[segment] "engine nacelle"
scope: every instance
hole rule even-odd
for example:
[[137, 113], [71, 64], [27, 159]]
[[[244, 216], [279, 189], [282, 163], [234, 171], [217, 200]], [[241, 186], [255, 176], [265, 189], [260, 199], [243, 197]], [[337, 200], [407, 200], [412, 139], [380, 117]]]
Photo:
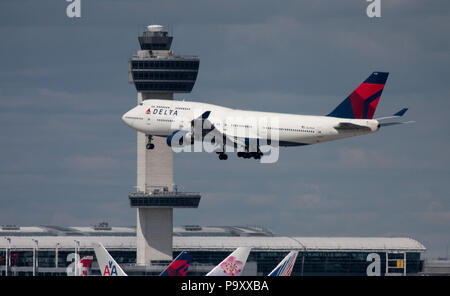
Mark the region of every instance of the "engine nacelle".
[[189, 145], [192, 145], [194, 141], [193, 133], [189, 131], [185, 131], [180, 130], [173, 132], [171, 135], [166, 138], [167, 145], [171, 147], [181, 147]]

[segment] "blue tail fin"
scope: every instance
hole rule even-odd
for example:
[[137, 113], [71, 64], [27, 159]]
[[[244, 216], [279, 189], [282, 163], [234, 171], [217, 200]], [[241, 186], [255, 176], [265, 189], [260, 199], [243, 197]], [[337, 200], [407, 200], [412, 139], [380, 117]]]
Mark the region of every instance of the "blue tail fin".
[[183, 251], [174, 259], [171, 263], [160, 275], [161, 276], [185, 276], [188, 270], [190, 264], [192, 260], [192, 257], [189, 252]]
[[386, 82], [389, 74], [388, 72], [374, 72], [357, 88], [339, 105], [329, 114], [327, 116], [343, 118], [366, 119], [372, 119], [373, 117], [379, 101]]

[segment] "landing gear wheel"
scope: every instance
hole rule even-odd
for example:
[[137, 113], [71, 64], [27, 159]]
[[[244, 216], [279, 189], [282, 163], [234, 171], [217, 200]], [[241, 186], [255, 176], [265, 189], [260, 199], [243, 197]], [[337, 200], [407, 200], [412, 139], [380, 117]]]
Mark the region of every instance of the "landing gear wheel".
[[222, 160], [227, 160], [228, 159], [228, 155], [223, 153], [219, 154], [219, 159]]
[[251, 153], [251, 157], [253, 157], [255, 159], [260, 159], [262, 155], [262, 153], [260, 152], [253, 152]]
[[147, 150], [151, 150], [155, 148], [155, 145], [151, 143], [152, 137], [153, 136], [149, 135], [147, 136], [148, 140], [148, 143], [147, 141], [146, 148]]

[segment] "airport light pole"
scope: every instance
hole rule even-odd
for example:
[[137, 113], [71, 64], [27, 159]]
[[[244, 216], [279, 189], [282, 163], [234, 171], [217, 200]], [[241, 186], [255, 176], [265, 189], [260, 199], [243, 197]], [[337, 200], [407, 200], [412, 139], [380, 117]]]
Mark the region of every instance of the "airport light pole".
[[9, 237], [5, 237], [5, 238], [8, 242], [8, 248], [6, 249], [5, 264], [5, 276], [8, 276], [8, 265], [10, 265], [10, 257], [9, 252], [10, 254], [10, 249], [11, 239]]
[[76, 243], [75, 250], [75, 267], [74, 272], [75, 276], [78, 276], [78, 265], [80, 261], [79, 259], [79, 255], [78, 253], [79, 251], [80, 241], [76, 240], [73, 241]]
[[34, 239], [31, 240], [35, 243], [35, 247], [33, 249], [33, 276], [36, 276], [37, 271], [38, 267], [38, 240]]
[[58, 268], [59, 247], [60, 243], [56, 243], [55, 254], [55, 268]]

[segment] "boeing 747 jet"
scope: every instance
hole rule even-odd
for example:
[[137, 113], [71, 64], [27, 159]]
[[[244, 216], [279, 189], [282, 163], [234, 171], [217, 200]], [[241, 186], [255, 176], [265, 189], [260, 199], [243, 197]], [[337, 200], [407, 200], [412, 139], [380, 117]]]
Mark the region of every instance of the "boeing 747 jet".
[[405, 114], [407, 107], [390, 116], [373, 119], [379, 101], [389, 74], [385, 72], [374, 72], [332, 111], [328, 115], [320, 116], [259, 112], [233, 109], [205, 103], [169, 100], [145, 100], [140, 104], [123, 115], [122, 120], [133, 129], [146, 134], [148, 138], [147, 149], [154, 149], [155, 145], [151, 142], [154, 136], [166, 137], [168, 145], [175, 149], [181, 149], [187, 146], [195, 146], [197, 142], [212, 144], [213, 149], [203, 149], [210, 152], [216, 152], [221, 160], [227, 159], [228, 147], [236, 148], [238, 157], [260, 159], [264, 154], [261, 149], [264, 145], [289, 146], [299, 146], [308, 145], [373, 133], [377, 131], [382, 127], [411, 122], [384, 122], [390, 119], [397, 119]]

